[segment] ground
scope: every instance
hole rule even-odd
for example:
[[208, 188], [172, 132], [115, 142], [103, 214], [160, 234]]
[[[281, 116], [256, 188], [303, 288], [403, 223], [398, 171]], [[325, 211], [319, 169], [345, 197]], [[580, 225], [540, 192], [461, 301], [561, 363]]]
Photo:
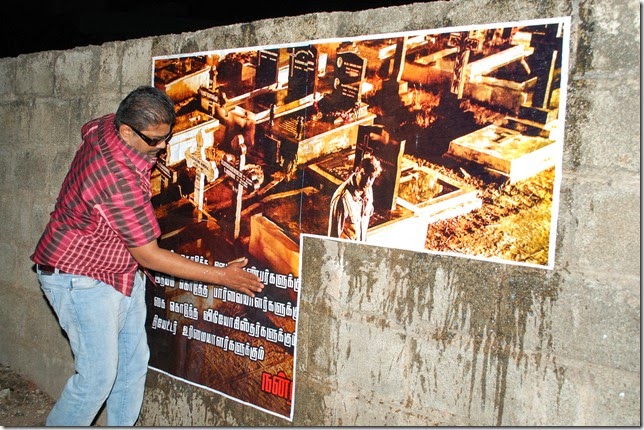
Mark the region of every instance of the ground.
[[467, 214], [431, 223], [428, 228], [425, 248], [432, 251], [446, 252], [486, 258], [499, 258], [508, 262], [524, 263], [545, 266], [549, 265], [549, 248], [552, 216], [556, 210], [553, 206], [555, 171], [553, 166], [531, 177], [513, 184], [503, 177], [492, 174], [474, 163], [459, 161], [443, 157], [440, 164], [417, 161], [447, 176], [475, 187], [482, 202], [482, 207]]
[[39, 389], [36, 384], [20, 375], [20, 374], [5, 365], [0, 365], [0, 426], [5, 427], [40, 427], [44, 426], [46, 418], [53, 405], [54, 401], [51, 397]]

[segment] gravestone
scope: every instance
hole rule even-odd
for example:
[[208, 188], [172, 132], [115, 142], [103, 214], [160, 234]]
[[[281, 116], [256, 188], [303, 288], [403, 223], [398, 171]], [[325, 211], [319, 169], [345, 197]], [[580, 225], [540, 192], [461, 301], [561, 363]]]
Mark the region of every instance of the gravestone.
[[317, 49], [312, 46], [299, 47], [291, 48], [290, 57], [290, 62], [287, 97], [287, 101], [290, 101], [302, 99], [309, 95], [314, 93], [315, 87], [315, 82], [317, 74]]
[[532, 32], [531, 37], [530, 46], [535, 48], [533, 55], [527, 58], [526, 61], [531, 64], [535, 74], [539, 77], [535, 85], [532, 100], [532, 106], [537, 108], [548, 109], [550, 105], [550, 98], [552, 94], [552, 88], [554, 85], [555, 71], [561, 68], [561, 56], [557, 49], [562, 44], [558, 39], [563, 37], [561, 24], [557, 25], [552, 24], [539, 27], [539, 31]]
[[339, 109], [349, 109], [361, 103], [361, 85], [365, 78], [367, 63], [365, 59], [353, 52], [342, 52], [337, 54], [334, 75], [333, 88], [334, 86], [333, 98], [336, 102]]
[[256, 78], [256, 88], [262, 88], [270, 86], [277, 83], [278, 79], [279, 65], [278, 67], [279, 53], [279, 49], [275, 49], [271, 50], [260, 50]]

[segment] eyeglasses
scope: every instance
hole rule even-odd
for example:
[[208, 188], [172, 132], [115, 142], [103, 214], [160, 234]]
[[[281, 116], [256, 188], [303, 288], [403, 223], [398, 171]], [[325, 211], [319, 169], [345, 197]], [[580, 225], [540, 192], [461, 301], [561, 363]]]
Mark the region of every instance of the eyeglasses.
[[123, 123], [132, 129], [142, 140], [146, 142], [146, 144], [152, 147], [156, 146], [163, 141], [168, 142], [172, 138], [173, 134], [172, 128], [169, 133], [165, 136], [160, 138], [151, 138], [145, 135], [134, 127], [126, 123]]

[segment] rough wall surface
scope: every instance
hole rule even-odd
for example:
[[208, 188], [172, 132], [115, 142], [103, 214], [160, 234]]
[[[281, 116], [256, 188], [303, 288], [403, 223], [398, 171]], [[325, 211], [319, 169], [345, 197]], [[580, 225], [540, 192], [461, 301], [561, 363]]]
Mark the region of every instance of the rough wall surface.
[[195, 32], [140, 39], [0, 59], [0, 286], [3, 298], [1, 302], [0, 360], [33, 379], [46, 391], [56, 397], [73, 369], [70, 350], [40, 290], [29, 257], [52, 209], [60, 185], [78, 143], [80, 126], [88, 119], [114, 110], [122, 97], [138, 85], [151, 82], [151, 56], [389, 32], [565, 16], [571, 16], [572, 25], [562, 187], [554, 270], [535, 269], [306, 238], [303, 243], [302, 287], [298, 333], [295, 409], [293, 423], [151, 371], [140, 426], [364, 426], [368, 425], [641, 426], [640, 387], [640, 3], [633, 0], [451, 0], [361, 11], [313, 14], [220, 27]]

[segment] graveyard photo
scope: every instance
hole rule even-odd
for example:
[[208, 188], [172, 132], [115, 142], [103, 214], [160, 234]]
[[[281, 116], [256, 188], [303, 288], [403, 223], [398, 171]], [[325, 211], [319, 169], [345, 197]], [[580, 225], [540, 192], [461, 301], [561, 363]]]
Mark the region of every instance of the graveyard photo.
[[[254, 299], [221, 286], [189, 282], [159, 273], [147, 290], [150, 367], [278, 415], [292, 415], [292, 394], [300, 284], [301, 238], [306, 234], [337, 240], [357, 240], [369, 245], [543, 267], [551, 266], [557, 167], [561, 150], [559, 100], [562, 37], [559, 23], [520, 27], [505, 27], [440, 33], [428, 31], [397, 35], [311, 42], [293, 46], [218, 51], [154, 59], [154, 84], [174, 99], [177, 116], [173, 136], [152, 175], [152, 199], [162, 230], [158, 245], [201, 263], [221, 267], [242, 256], [249, 260], [245, 269], [257, 274], [267, 287]], [[368, 159], [376, 159], [380, 168], [369, 191], [361, 190], [345, 200], [357, 202], [349, 218], [350, 228], [360, 225], [360, 235], [331, 238], [331, 216], [335, 191]]]
[[[451, 219], [466, 219], [483, 210], [484, 190], [543, 178], [549, 188], [554, 186], [551, 173], [560, 149], [557, 141], [560, 46], [557, 24], [531, 28], [507, 28], [349, 41], [329, 41], [294, 47], [248, 50], [162, 59], [155, 61], [155, 85], [165, 90], [177, 103], [179, 119], [166, 155], [155, 176], [155, 195], [169, 247], [190, 252], [196, 243], [207, 241], [203, 225], [216, 232], [218, 246], [213, 257], [226, 262], [241, 253], [255, 259], [259, 265], [297, 276], [300, 234], [326, 235], [329, 199], [335, 189], [350, 173], [363, 152], [383, 160], [384, 173], [373, 186], [377, 210], [371, 220], [367, 243], [423, 251], [445, 251], [468, 254], [473, 250], [442, 245], [432, 227]], [[547, 233], [530, 246], [543, 249], [528, 263], [547, 265], [549, 240]], [[549, 206], [540, 220], [549, 224]], [[483, 251], [482, 257], [500, 257]], [[445, 240], [453, 240], [454, 231]]]

